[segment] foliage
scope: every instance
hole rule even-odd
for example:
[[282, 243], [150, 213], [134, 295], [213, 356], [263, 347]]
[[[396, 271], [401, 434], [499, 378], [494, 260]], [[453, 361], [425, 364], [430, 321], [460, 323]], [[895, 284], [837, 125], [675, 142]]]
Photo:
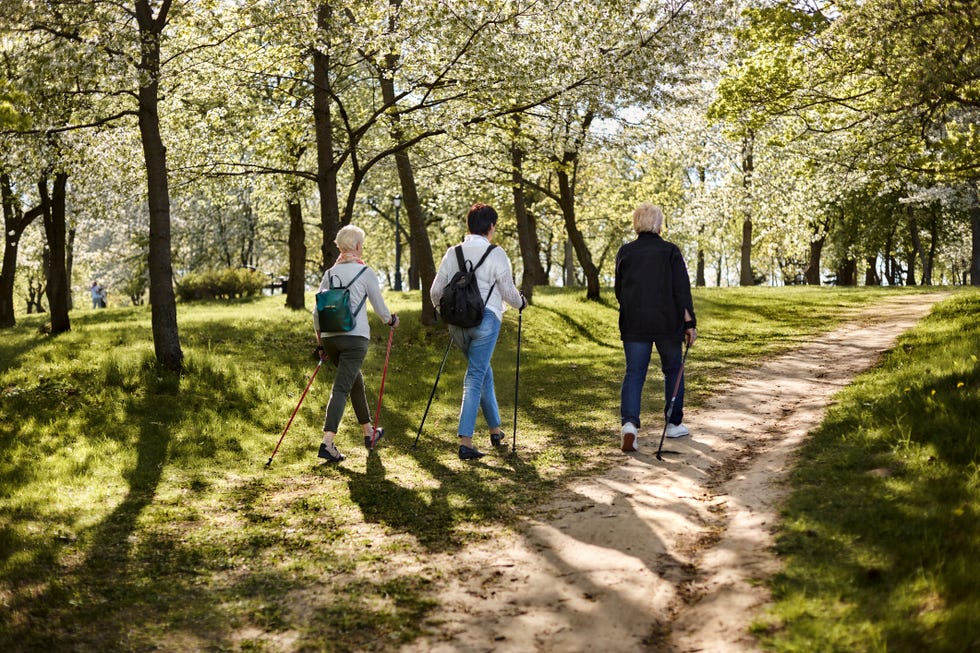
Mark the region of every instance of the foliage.
[[[455, 427], [464, 366], [455, 351], [448, 361], [417, 448], [411, 446], [446, 344], [446, 333], [419, 325], [418, 291], [385, 297], [403, 321], [394, 336], [381, 421], [387, 428], [385, 443], [370, 457], [362, 450], [360, 432], [349, 410], [336, 442], [349, 458], [337, 468], [313, 465], [332, 374], [323, 369], [292, 424], [271, 467], [264, 467], [314, 368], [312, 319], [283, 307], [279, 297], [180, 305], [187, 362], [180, 376], [156, 366], [149, 337], [151, 306], [76, 312], [73, 331], [53, 339], [37, 333], [42, 320], [29, 315], [0, 339], [0, 636], [2, 650], [262, 649], [287, 640], [294, 649], [388, 650], [416, 637], [432, 618], [444, 569], [433, 567], [432, 557], [501, 531], [577, 475], [592, 473], [617, 460], [617, 404], [623, 363], [614, 302], [586, 302], [574, 291], [542, 289], [524, 315], [517, 455], [491, 454], [475, 465], [455, 459]], [[885, 296], [887, 292], [839, 289], [711, 289], [696, 290], [695, 300], [702, 336], [688, 358], [689, 401], [699, 404], [739, 366], [797, 344], [802, 337], [833, 326], [855, 309]], [[511, 417], [517, 316], [508, 311], [493, 362], [502, 414]], [[373, 339], [364, 370], [369, 396], [376, 391], [384, 359], [387, 329], [370, 313]], [[644, 412], [654, 417], [663, 407], [652, 391]]]
[[187, 273], [176, 282], [176, 289], [178, 298], [183, 301], [189, 301], [207, 299], [233, 299], [256, 296], [261, 293], [264, 287], [269, 284], [269, 279], [263, 274], [257, 271], [245, 268], [225, 268]]
[[792, 480], [794, 490], [784, 509], [777, 546], [786, 568], [771, 583], [776, 604], [755, 627], [769, 651], [962, 651], [975, 649], [980, 641], [980, 623], [974, 618], [980, 608], [976, 580], [980, 572], [980, 370], [978, 360], [980, 293], [962, 293], [941, 304], [872, 370], [842, 392], [821, 426], [805, 446]]

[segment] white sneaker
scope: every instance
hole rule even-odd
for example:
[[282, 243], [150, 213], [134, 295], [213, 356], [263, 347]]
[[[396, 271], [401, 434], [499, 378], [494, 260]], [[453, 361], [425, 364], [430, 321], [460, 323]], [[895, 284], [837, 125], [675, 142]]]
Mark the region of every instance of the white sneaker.
[[673, 424], [668, 424], [666, 430], [666, 438], [677, 438], [689, 435], [689, 429], [682, 424], [675, 425]]
[[623, 452], [635, 452], [638, 448], [638, 444], [637, 429], [635, 425], [630, 422], [624, 423], [621, 430], [622, 442], [621, 448]]

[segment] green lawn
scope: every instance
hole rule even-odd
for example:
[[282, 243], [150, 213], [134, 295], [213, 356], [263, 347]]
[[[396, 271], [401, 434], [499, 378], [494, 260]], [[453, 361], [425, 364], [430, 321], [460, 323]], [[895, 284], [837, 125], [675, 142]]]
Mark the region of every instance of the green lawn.
[[[160, 372], [153, 362], [148, 308], [75, 311], [72, 331], [52, 339], [41, 332], [43, 317], [27, 316], [0, 341], [0, 650], [276, 650], [388, 650], [417, 636], [436, 603], [432, 584], [446, 571], [427, 565], [427, 554], [452, 550], [467, 541], [510, 526], [523, 510], [575, 475], [595, 473], [615, 458], [593, 454], [616, 445], [622, 362], [615, 301], [607, 290], [602, 302], [585, 302], [578, 292], [543, 288], [524, 315], [517, 454], [492, 453], [476, 464], [456, 459], [455, 427], [464, 363], [456, 351], [450, 355], [417, 448], [411, 447], [448, 339], [444, 329], [427, 329], [418, 324], [418, 292], [387, 297], [404, 322], [395, 334], [381, 415], [387, 438], [376, 455], [367, 456], [350, 410], [336, 442], [349, 458], [338, 467], [317, 467], [315, 453], [332, 374], [322, 369], [269, 469], [264, 467], [315, 366], [310, 316], [282, 309], [282, 297], [181, 306], [178, 317], [187, 370], [180, 376]], [[735, 367], [786, 348], [845, 319], [850, 312], [906, 289], [754, 288], [697, 290], [695, 297], [701, 337], [687, 360], [689, 404], [701, 403]], [[512, 429], [517, 315], [508, 311], [493, 362], [505, 430]], [[364, 368], [369, 391], [376, 399], [388, 330], [374, 320], [372, 349]], [[976, 316], [976, 294], [948, 304], [939, 325]], [[955, 372], [942, 348], [912, 347], [936, 371]], [[947, 506], [949, 519], [976, 520], [975, 502]], [[976, 362], [960, 393], [977, 412]], [[645, 416], [653, 422], [660, 407], [649, 390]], [[976, 479], [976, 450], [962, 474]], [[939, 392], [928, 400], [946, 407], [947, 393]], [[389, 565], [394, 557], [417, 560], [413, 565]], [[488, 449], [486, 432], [477, 432], [478, 446]], [[777, 623], [759, 629], [781, 633]]]
[[778, 604], [755, 628], [769, 648], [780, 651], [828, 651], [949, 652], [980, 651], [980, 408], [980, 294], [973, 292], [943, 303], [871, 371], [841, 393], [822, 426], [808, 442], [792, 480], [794, 491], [785, 508], [777, 548], [787, 567], [771, 584]]

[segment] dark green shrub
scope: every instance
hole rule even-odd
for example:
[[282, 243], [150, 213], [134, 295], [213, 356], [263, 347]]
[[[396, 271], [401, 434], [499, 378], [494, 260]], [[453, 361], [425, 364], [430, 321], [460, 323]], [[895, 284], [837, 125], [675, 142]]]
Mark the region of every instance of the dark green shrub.
[[191, 272], [183, 276], [176, 284], [177, 296], [182, 301], [189, 301], [207, 299], [228, 299], [253, 296], [261, 294], [263, 288], [268, 284], [268, 280], [264, 274], [244, 268], [228, 268], [198, 272]]

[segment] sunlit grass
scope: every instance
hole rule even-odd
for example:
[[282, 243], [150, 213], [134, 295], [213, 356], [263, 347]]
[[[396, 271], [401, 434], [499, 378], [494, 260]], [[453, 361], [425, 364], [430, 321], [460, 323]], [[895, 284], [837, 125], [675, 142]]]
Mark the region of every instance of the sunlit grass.
[[[614, 461], [622, 362], [615, 301], [607, 289], [602, 302], [585, 302], [581, 292], [541, 288], [524, 316], [516, 456], [494, 451], [477, 464], [457, 460], [455, 431], [465, 364], [458, 352], [451, 353], [416, 448], [412, 445], [447, 342], [446, 331], [419, 325], [417, 291], [388, 298], [404, 322], [395, 334], [382, 411], [387, 439], [376, 455], [368, 456], [349, 409], [336, 442], [349, 458], [340, 467], [317, 467], [315, 453], [333, 373], [323, 367], [269, 469], [266, 464], [314, 368], [311, 316], [283, 308], [281, 297], [179, 306], [179, 322], [186, 369], [180, 376], [161, 371], [154, 363], [148, 308], [73, 312], [72, 331], [52, 339], [39, 331], [43, 317], [29, 316], [0, 340], [0, 649], [104, 650], [273, 648], [268, 637], [286, 638], [298, 649], [383, 650], [417, 635], [434, 600], [429, 587], [444, 571], [425, 566], [427, 552], [448, 552], [511, 525], [516, 517], [572, 476], [593, 472]], [[831, 328], [858, 307], [888, 296], [887, 290], [789, 289], [702, 289], [695, 293], [701, 338], [688, 357], [689, 402], [702, 402], [735, 366], [795, 345], [808, 335]], [[493, 363], [504, 428], [512, 441], [517, 313], [507, 312]], [[373, 344], [364, 368], [373, 412], [388, 331], [372, 317]], [[644, 412], [654, 421], [661, 408], [655, 381], [649, 384]], [[485, 426], [478, 421], [477, 446], [490, 450]], [[395, 555], [419, 559], [416, 565], [391, 565]]]
[[768, 648], [781, 651], [980, 651], [980, 585], [980, 484], [977, 479], [980, 454], [980, 293], [964, 293], [942, 304], [871, 371], [841, 393], [824, 424], [806, 446], [792, 483], [796, 489], [786, 507], [777, 547], [787, 566], [771, 585], [778, 603], [756, 627]]

